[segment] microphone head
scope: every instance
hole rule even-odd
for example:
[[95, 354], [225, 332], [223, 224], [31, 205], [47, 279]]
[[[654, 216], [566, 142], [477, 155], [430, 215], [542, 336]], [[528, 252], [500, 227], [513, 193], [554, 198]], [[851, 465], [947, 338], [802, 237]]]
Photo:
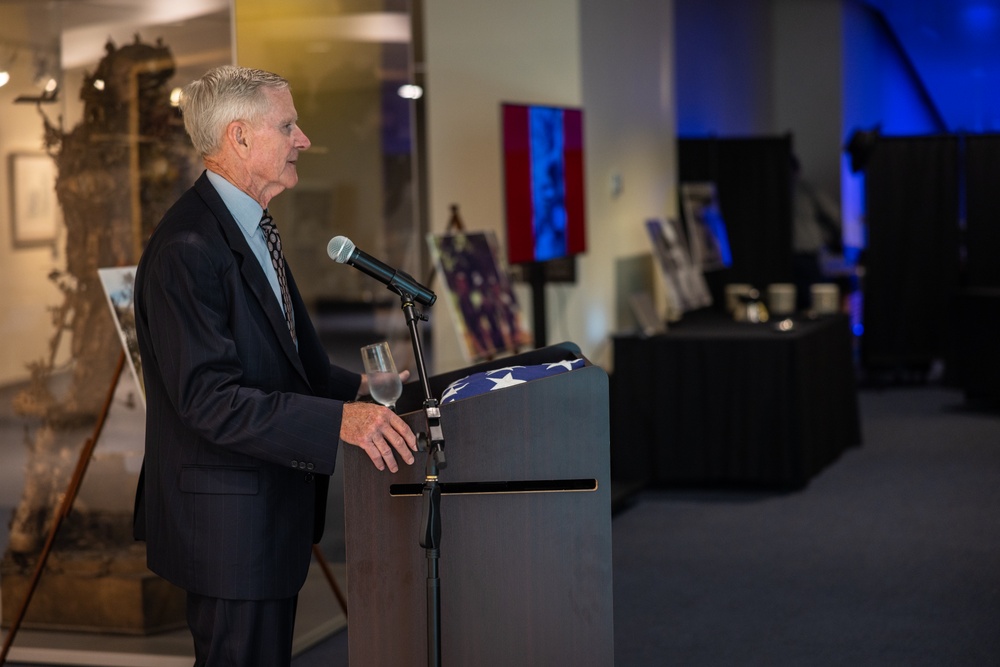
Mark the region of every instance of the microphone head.
[[327, 251], [330, 258], [338, 263], [346, 263], [355, 250], [355, 245], [351, 240], [344, 236], [336, 236], [329, 241]]

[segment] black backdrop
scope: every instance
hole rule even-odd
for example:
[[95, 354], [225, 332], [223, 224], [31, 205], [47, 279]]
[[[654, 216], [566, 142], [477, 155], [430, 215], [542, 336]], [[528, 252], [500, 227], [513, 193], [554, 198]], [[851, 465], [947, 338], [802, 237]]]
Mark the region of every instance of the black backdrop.
[[948, 323], [947, 312], [960, 283], [959, 209], [959, 140], [954, 136], [928, 136], [924, 137], [883, 137], [878, 140], [866, 170], [866, 218], [868, 229], [863, 318], [862, 358], [867, 368], [920, 368], [943, 356], [947, 347]]
[[727, 228], [733, 259], [731, 268], [706, 273], [706, 279], [712, 292], [714, 304], [722, 308], [724, 284], [733, 282], [750, 283], [762, 291], [772, 282], [789, 282], [791, 278], [791, 207], [790, 174], [792, 143], [791, 134], [779, 137], [743, 138], [683, 138], [678, 140], [678, 174], [681, 182], [710, 181], [716, 184], [720, 210]]
[[965, 203], [964, 270], [962, 287], [954, 301], [952, 333], [952, 349], [949, 361], [949, 380], [961, 386], [969, 399], [1000, 399], [1000, 348], [996, 344], [996, 333], [1000, 326], [1000, 135], [973, 135], [965, 138], [964, 153]]
[[1000, 287], [1000, 135], [973, 135], [965, 139], [965, 189], [966, 233], [965, 238], [966, 258], [965, 285], [973, 288]]

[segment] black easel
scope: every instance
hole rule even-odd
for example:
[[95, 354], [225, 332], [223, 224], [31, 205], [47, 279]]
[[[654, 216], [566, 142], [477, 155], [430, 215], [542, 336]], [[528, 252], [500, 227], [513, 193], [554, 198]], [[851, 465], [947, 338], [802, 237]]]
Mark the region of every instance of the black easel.
[[546, 347], [547, 340], [546, 277], [544, 264], [535, 262], [526, 267], [529, 277], [532, 295], [533, 329], [534, 344], [536, 348]]
[[[451, 214], [446, 226], [445, 234], [450, 234], [461, 233], [465, 231], [465, 227], [459, 212], [459, 208], [458, 204], [451, 204], [450, 207]], [[426, 285], [431, 285], [436, 275], [437, 269], [436, 265], [432, 263], [425, 282]]]
[[439, 471], [446, 467], [443, 432], [440, 421], [440, 409], [438, 401], [432, 395], [424, 361], [417, 322], [427, 318], [416, 312], [413, 296], [394, 286], [389, 286], [400, 295], [410, 335], [419, 377], [424, 395], [423, 403], [427, 426], [427, 430], [417, 435], [420, 450], [428, 453], [425, 469], [425, 480], [422, 492], [423, 503], [422, 510], [420, 546], [425, 549], [428, 567], [427, 584], [427, 655], [429, 667], [441, 667], [440, 589], [439, 566], [441, 532], [440, 509], [441, 489], [438, 479]]

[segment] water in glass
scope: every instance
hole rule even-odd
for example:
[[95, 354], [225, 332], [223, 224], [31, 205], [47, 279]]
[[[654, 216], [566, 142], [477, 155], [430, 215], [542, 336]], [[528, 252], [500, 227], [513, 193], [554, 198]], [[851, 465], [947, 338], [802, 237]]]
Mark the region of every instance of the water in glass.
[[402, 391], [402, 385], [387, 342], [382, 342], [362, 347], [361, 352], [370, 393], [373, 399], [385, 406], [393, 408]]

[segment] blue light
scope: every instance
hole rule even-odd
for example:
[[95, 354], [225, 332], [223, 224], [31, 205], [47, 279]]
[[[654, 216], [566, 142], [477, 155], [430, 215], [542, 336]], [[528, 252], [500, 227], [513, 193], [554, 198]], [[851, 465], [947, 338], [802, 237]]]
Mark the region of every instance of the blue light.
[[962, 24], [967, 31], [974, 34], [983, 34], [993, 32], [997, 24], [998, 12], [997, 7], [988, 3], [975, 3], [967, 6], [960, 13], [961, 20]]

